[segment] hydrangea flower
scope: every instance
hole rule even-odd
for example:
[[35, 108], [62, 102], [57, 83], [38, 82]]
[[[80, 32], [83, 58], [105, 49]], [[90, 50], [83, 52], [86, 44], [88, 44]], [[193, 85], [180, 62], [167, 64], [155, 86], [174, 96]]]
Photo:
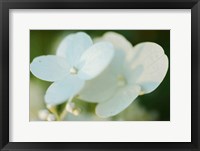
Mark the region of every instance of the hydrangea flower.
[[43, 80], [54, 82], [49, 87], [46, 92], [45, 97], [45, 101], [47, 104], [56, 105], [64, 102], [68, 99], [75, 96], [83, 87], [86, 80], [89, 80], [94, 78], [98, 75], [108, 66], [112, 59], [114, 55], [114, 49], [111, 43], [107, 42], [99, 42], [94, 44], [89, 35], [83, 32], [79, 32], [74, 34], [71, 34], [63, 39], [59, 46], [57, 50], [57, 54], [55, 55], [40, 56], [35, 58], [30, 65], [30, 69], [33, 75]]
[[133, 47], [129, 41], [119, 34], [112, 32], [108, 32], [101, 38], [97, 41], [108, 41], [112, 43], [115, 48], [115, 55], [111, 63], [105, 71], [95, 78], [87, 82], [84, 88], [80, 93], [79, 98], [86, 101], [90, 102], [94, 102], [98, 103], [96, 107], [96, 114], [99, 116], [104, 118], [113, 116], [121, 112], [125, 109], [140, 95], [146, 94], [151, 92], [155, 90], [160, 84], [163, 80], [167, 72], [168, 68], [168, 59], [164, 52], [163, 48], [159, 45], [155, 43], [151, 42], [146, 42], [140, 43]]

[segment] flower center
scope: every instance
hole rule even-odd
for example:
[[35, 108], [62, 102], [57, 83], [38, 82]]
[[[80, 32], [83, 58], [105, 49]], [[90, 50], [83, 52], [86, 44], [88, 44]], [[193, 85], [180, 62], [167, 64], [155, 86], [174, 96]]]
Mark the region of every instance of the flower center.
[[117, 84], [118, 86], [122, 86], [126, 85], [127, 82], [126, 81], [125, 77], [122, 75], [118, 75], [117, 78]]
[[70, 73], [71, 74], [77, 74], [78, 73], [78, 69], [74, 67], [72, 67], [72, 69], [71, 67], [69, 71]]

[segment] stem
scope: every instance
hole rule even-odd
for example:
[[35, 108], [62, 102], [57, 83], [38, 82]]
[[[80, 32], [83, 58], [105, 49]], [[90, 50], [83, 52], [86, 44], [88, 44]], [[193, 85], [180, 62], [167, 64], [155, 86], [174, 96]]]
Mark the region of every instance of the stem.
[[60, 121], [64, 119], [67, 114], [67, 109], [66, 109], [68, 104], [72, 102], [73, 98], [72, 96], [66, 104], [64, 109], [60, 115], [59, 121], [60, 119]]
[[55, 115], [57, 121], [60, 121], [60, 118], [57, 112], [53, 114]]
[[59, 115], [58, 114], [55, 106], [52, 106], [48, 107], [47, 105], [47, 107], [51, 113], [52, 112], [55, 116], [57, 121], [61, 120], [60, 119]]

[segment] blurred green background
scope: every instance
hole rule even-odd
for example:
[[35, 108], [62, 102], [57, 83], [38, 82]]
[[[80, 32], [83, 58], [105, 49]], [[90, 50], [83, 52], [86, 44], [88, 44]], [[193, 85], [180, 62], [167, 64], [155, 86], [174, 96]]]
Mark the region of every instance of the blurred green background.
[[[146, 121], [150, 120], [159, 121], [170, 121], [170, 68], [169, 68], [166, 76], [163, 81], [157, 89], [151, 93], [140, 96], [125, 110], [119, 114], [115, 116], [108, 119], [101, 119], [95, 116], [94, 108], [96, 104], [87, 103], [79, 100], [76, 100], [77, 105], [80, 106], [81, 110], [80, 116], [69, 115], [64, 119], [73, 121], [78, 120], [127, 120]], [[62, 39], [69, 34], [81, 31], [85, 32], [93, 38], [102, 36], [105, 32], [112, 31], [116, 32], [124, 36], [127, 40], [131, 42], [133, 46], [141, 42], [149, 41], [154, 42], [162, 46], [170, 61], [170, 30], [73, 30], [30, 30], [30, 64], [34, 58], [43, 55], [55, 54], [57, 48]], [[30, 120], [35, 121], [40, 120], [37, 113], [46, 108], [44, 101], [44, 95], [46, 90], [51, 83], [49, 82], [43, 81], [35, 77], [34, 77], [31, 72], [30, 77]], [[58, 107], [58, 108], [62, 108], [62, 105]]]

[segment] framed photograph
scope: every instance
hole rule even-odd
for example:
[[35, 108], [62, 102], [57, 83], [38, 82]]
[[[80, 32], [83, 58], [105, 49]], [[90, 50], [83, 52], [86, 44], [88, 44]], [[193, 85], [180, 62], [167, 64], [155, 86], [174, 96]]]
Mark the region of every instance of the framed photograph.
[[[30, 30], [30, 92], [29, 113], [31, 121], [121, 121], [170, 121], [170, 79], [169, 75], [170, 45], [170, 30]], [[78, 60], [79, 52], [83, 59], [85, 53], [91, 53], [87, 55], [89, 56], [87, 61], [74, 61], [74, 59]], [[85, 77], [85, 73], [94, 75], [88, 75], [92, 77]], [[76, 55], [71, 53], [77, 51]], [[157, 105], [160, 100], [163, 102]], [[75, 92], [71, 92], [73, 88]]]
[[49, 0], [1, 0], [0, 7], [1, 13], [0, 24], [1, 30], [0, 51], [1, 61], [0, 65], [1, 85], [0, 97], [1, 126], [1, 150], [90, 150], [108, 150], [112, 149], [127, 150], [184, 150], [200, 150], [199, 110], [200, 106], [198, 93], [199, 85], [199, 26], [200, 4], [198, 0], [164, 1], [145, 1], [141, 0], [121, 1], [92, 1], [74, 2], [66, 0], [61, 1]]

